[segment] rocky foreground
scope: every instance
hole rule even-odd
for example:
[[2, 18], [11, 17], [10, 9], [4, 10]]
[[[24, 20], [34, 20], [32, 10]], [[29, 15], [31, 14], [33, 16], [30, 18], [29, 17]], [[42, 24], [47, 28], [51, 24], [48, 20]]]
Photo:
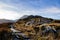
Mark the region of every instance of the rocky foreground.
[[[0, 37], [1, 39], [0, 40], [60, 40], [60, 20], [56, 20], [49, 18], [42, 17], [40, 16], [35, 16], [32, 15], [28, 16], [26, 18], [22, 18], [18, 20], [18, 21], [14, 23], [9, 23], [11, 22], [7, 23], [6, 23], [2, 25], [1, 23], [0, 28]], [[4, 26], [3, 27], [3, 25], [4, 25]], [[5, 27], [5, 25], [6, 25], [6, 26]]]

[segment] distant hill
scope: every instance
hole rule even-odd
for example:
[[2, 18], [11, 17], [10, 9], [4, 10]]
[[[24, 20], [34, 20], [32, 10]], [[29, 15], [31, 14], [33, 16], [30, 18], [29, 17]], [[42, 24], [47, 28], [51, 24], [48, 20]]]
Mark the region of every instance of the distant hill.
[[[24, 16], [15, 23], [13, 25], [15, 27], [14, 29], [19, 30], [21, 32], [26, 35], [25, 36], [29, 37], [29, 38], [32, 38], [34, 40], [36, 39], [37, 40], [37, 37], [38, 39], [40, 38], [38, 37], [40, 35], [39, 33], [42, 31], [38, 31], [42, 29], [39, 29], [40, 25], [42, 25], [42, 27], [44, 27], [43, 24], [45, 24], [48, 27], [47, 25], [49, 25], [51, 27], [52, 26], [53, 29], [55, 29], [53, 28], [54, 26], [58, 28], [60, 28], [59, 26], [60, 26], [60, 20], [55, 20], [50, 18], [45, 18], [46, 17], [38, 16], [38, 15], [36, 15], [34, 16], [34, 15], [30, 15], [30, 16]], [[37, 36], [33, 36], [33, 35], [37, 35]], [[36, 38], [34, 39], [34, 37]], [[42, 37], [43, 40], [44, 40]], [[52, 24], [50, 25], [50, 24]], [[48, 33], [47, 34], [48, 35]], [[44, 36], [44, 34], [43, 35]], [[58, 26], [59, 25], [59, 26]], [[58, 26], [58, 27], [57, 26]], [[30, 35], [30, 36], [29, 36]], [[54, 39], [55, 40], [55, 39]], [[57, 40], [58, 40], [58, 39]]]
[[14, 23], [14, 21], [5, 19], [0, 19], [0, 31], [5, 30], [7, 31], [10, 30], [9, 26]]
[[1, 19], [0, 20], [0, 24], [5, 23], [13, 23], [14, 21], [13, 20]]

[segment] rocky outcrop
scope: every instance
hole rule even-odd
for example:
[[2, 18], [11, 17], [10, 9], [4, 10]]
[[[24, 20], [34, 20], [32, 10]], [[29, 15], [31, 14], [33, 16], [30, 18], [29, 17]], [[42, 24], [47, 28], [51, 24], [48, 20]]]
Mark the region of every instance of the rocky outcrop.
[[[60, 20], [55, 20], [50, 18], [45, 18], [40, 16], [33, 16], [33, 15], [28, 16], [27, 18], [24, 18], [24, 19], [20, 19], [17, 22], [12, 25], [15, 27], [15, 30], [19, 30], [22, 34], [24, 34], [26, 37], [30, 38], [31, 40], [55, 40], [55, 37], [51, 35], [60, 35], [59, 33], [57, 33], [57, 31], [55, 31], [55, 29], [60, 28]], [[44, 26], [44, 24], [46, 24], [46, 26], [45, 27], [47, 27], [46, 30], [44, 30], [43, 26]], [[41, 29], [41, 25], [43, 25], [42, 27], [44, 31], [46, 31], [46, 32], [44, 32], [44, 34], [42, 32], [43, 32]], [[56, 40], [59, 40], [59, 37], [58, 38], [56, 38]], [[54, 27], [50, 26], [53, 25]], [[59, 27], [56, 26], [59, 25]], [[47, 36], [44, 36], [44, 35], [47, 35]], [[51, 30], [53, 30], [52, 32]], [[54, 32], [56, 32], [56, 34]], [[50, 25], [50, 24], [52, 24]], [[49, 26], [49, 27], [48, 26]], [[59, 29], [60, 30], [60, 29]], [[47, 31], [46, 30], [47, 30]], [[49, 31], [48, 31], [49, 30]], [[47, 32], [48, 31], [48, 32]], [[51, 32], [50, 31], [51, 31]], [[47, 33], [46, 32], [47, 32]]]

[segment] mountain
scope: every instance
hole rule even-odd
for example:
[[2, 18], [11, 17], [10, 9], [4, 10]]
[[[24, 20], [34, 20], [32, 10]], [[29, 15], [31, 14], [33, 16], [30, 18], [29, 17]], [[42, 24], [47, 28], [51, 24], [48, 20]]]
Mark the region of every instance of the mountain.
[[[53, 22], [53, 19], [49, 18], [47, 18], [40, 16], [36, 15], [36, 16], [31, 15], [29, 16], [28, 16], [22, 19], [19, 19], [16, 23], [12, 24], [14, 25], [15, 29], [22, 30], [22, 32], [25, 28], [25, 27], [28, 29], [31, 27], [29, 26], [34, 27], [35, 27], [42, 24], [47, 23]], [[28, 26], [30, 27], [26, 27], [27, 26]]]
[[[60, 30], [60, 27], [59, 27], [60, 26], [60, 20], [55, 20], [50, 18], [46, 18], [41, 16], [35, 15], [35, 16], [34, 15], [26, 16], [27, 17], [23, 16], [22, 18], [18, 20], [17, 22], [13, 24], [15, 30], [19, 30], [22, 34], [24, 34], [25, 37], [31, 38], [32, 40], [38, 40], [39, 39], [40, 40], [40, 37], [42, 38], [42, 40], [45, 40], [45, 39], [48, 40], [45, 38], [45, 34], [42, 34], [43, 31], [44, 30], [46, 29], [47, 30], [47, 28], [50, 28], [49, 30], [51, 29], [51, 30], [54, 30], [53, 32], [51, 31], [50, 32], [47, 32], [47, 33], [45, 32], [48, 35], [46, 37], [50, 40], [51, 37], [54, 37], [51, 39], [52, 40], [52, 39], [55, 40], [54, 38], [56, 37], [57, 34], [54, 33], [54, 31], [56, 30], [56, 33], [58, 31], [58, 35], [60, 35], [58, 30], [57, 29], [59, 29]], [[50, 38], [48, 38], [49, 35], [49, 33], [54, 33], [53, 35], [55, 36], [50, 35]], [[56, 40], [58, 40], [59, 39], [59, 37]], [[41, 36], [39, 36], [41, 34]], [[46, 27], [48, 27], [46, 28]], [[42, 30], [42, 29], [44, 29]], [[25, 18], [24, 18], [25, 17]], [[44, 27], [45, 27], [45, 28]], [[23, 35], [22, 35], [23, 36]], [[45, 38], [45, 39], [44, 38]]]
[[0, 20], [0, 24], [5, 23], [13, 23], [14, 21], [13, 20], [1, 19]]
[[[35, 15], [35, 16], [33, 15], [28, 16], [28, 15], [25, 15], [15, 22], [13, 22], [12, 20], [5, 20], [5, 19], [2, 19], [0, 20], [1, 22], [0, 22], [0, 32], [4, 32], [5, 30], [6, 32], [11, 33], [11, 32], [14, 32], [13, 34], [16, 35], [17, 38], [19, 38], [20, 40], [22, 39], [25, 40], [26, 38], [28, 40], [30, 39], [30, 40], [60, 40], [60, 20], [55, 20], [50, 18], [45, 18], [46, 17], [38, 16], [38, 15]], [[6, 34], [7, 35], [6, 38], [7, 38], [8, 35]], [[11, 29], [10, 27], [12, 27]], [[16, 31], [18, 31], [17, 33]], [[14, 31], [15, 31], [15, 32]], [[15, 32], [16, 32], [16, 33]], [[5, 34], [5, 33], [4, 33]], [[12, 37], [13, 37], [13, 36]]]

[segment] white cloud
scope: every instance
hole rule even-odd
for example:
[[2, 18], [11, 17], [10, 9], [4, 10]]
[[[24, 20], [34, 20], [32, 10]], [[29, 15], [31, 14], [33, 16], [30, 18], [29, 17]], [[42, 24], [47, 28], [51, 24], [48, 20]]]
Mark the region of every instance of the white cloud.
[[[51, 8], [46, 8], [38, 11], [38, 13], [42, 16], [55, 19], [60, 19], [59, 16], [60, 18], [60, 8], [56, 7], [49, 7]], [[35, 11], [35, 13], [36, 13], [36, 12]]]
[[[5, 4], [4, 3], [0, 3], [0, 19], [9, 19], [9, 20], [16, 20], [16, 19], [19, 19], [21, 16], [23, 16], [23, 15], [41, 15], [41, 16], [51, 17], [52, 18], [56, 17], [57, 18], [60, 17], [60, 8], [57, 8], [57, 7], [44, 8], [44, 9], [37, 10], [37, 9], [32, 9], [31, 11], [30, 9], [24, 9], [24, 6], [22, 6], [22, 8], [20, 7], [19, 9], [18, 7], [12, 6], [11, 5]], [[56, 16], [55, 14], [57, 14]], [[10, 8], [11, 8], [11, 9]], [[14, 10], [15, 9], [15, 10]], [[16, 10], [17, 10], [17, 11]], [[52, 15], [53, 14], [53, 15]], [[58, 16], [59, 15], [59, 16]], [[60, 18], [59, 19], [60, 19]]]
[[[6, 4], [2, 3], [0, 3], [0, 19], [5, 19], [14, 20], [18, 19], [24, 15], [28, 15], [30, 14], [25, 11], [21, 10], [20, 11], [19, 13], [19, 9], [17, 7]], [[14, 9], [15, 9], [15, 10], [14, 11]], [[17, 10], [17, 11], [16, 12], [16, 10]]]
[[12, 10], [9, 10], [3, 9], [9, 7], [10, 8], [14, 8], [14, 7], [9, 5], [3, 4], [0, 3], [0, 19], [5, 19], [14, 20], [19, 18], [20, 16], [18, 12], [11, 9]]
[[54, 7], [50, 7], [52, 8], [46, 8], [41, 10], [40, 13], [60, 13], [60, 8]]
[[56, 7], [49, 7], [51, 8], [46, 8], [38, 10], [25, 10], [23, 13], [31, 15], [38, 15], [50, 18], [56, 19], [60, 19], [59, 16], [60, 18], [60, 8]]
[[0, 13], [0, 19], [8, 19], [13, 20], [18, 19], [19, 14], [17, 14], [17, 13], [13, 11], [3, 10], [1, 8]]
[[20, 12], [27, 14], [34, 14], [32, 15], [38, 14], [36, 15], [43, 14], [59, 14], [60, 12], [60, 8], [54, 7], [49, 7], [51, 8], [46, 8], [38, 10], [33, 9], [31, 10], [27, 9], [29, 10], [22, 11]]

